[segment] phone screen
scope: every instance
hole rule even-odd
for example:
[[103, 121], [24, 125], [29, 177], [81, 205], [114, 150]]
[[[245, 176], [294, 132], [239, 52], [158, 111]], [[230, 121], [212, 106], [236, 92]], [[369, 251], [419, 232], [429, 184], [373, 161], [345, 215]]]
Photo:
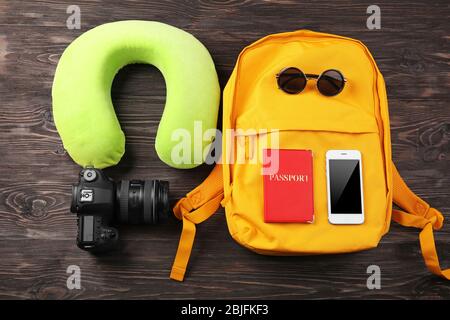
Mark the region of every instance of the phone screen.
[[361, 190], [360, 167], [360, 161], [351, 159], [329, 159], [329, 167], [331, 214], [362, 214], [361, 201]]

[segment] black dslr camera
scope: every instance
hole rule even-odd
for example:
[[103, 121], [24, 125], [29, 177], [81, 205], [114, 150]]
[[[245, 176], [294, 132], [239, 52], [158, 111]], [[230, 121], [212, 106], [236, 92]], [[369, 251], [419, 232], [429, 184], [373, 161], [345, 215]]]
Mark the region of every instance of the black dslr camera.
[[160, 180], [135, 180], [129, 181], [123, 180], [116, 183], [106, 175], [101, 169], [86, 168], [81, 171], [78, 185], [73, 185], [72, 192], [71, 212], [77, 213], [77, 222], [78, 226], [77, 241], [78, 247], [84, 250], [95, 252], [105, 251], [112, 248], [118, 241], [118, 230], [110, 226], [117, 223], [140, 224], [157, 224], [161, 217], [169, 212], [169, 202], [168, 198], [169, 188], [169, 182]]

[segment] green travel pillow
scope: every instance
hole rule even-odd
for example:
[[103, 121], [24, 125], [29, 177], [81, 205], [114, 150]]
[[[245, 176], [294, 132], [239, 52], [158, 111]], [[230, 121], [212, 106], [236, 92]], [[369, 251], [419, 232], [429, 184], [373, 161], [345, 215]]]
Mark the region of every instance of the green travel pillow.
[[[211, 143], [212, 139], [204, 140], [202, 135], [194, 137], [194, 123], [201, 124], [203, 130], [216, 129], [220, 96], [220, 89], [214, 63], [207, 49], [192, 35], [180, 29], [162, 23], [150, 21], [121, 21], [101, 25], [86, 32], [73, 41], [65, 50], [57, 66], [52, 90], [53, 112], [55, 123], [65, 148], [74, 161], [83, 167], [90, 166], [97, 168], [103, 168], [117, 164], [123, 155], [125, 148], [125, 139], [111, 101], [111, 86], [116, 73], [127, 64], [138, 63], [147, 63], [156, 66], [163, 74], [167, 89], [166, 105], [159, 125], [155, 143], [155, 148], [160, 159], [168, 165], [178, 168], [192, 168], [198, 166], [203, 160], [198, 161], [198, 150], [195, 158], [195, 150], [201, 146], [201, 151]], [[172, 149], [178, 145], [174, 150], [184, 150], [179, 146], [184, 132], [190, 134], [190, 146], [184, 156], [190, 159], [189, 163], [178, 163], [172, 159]], [[175, 130], [182, 130], [173, 136]]]

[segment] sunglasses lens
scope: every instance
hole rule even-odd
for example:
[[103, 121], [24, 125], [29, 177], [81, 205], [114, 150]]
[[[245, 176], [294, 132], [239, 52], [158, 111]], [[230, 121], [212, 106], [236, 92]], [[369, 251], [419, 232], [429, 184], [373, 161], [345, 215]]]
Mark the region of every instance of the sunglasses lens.
[[344, 77], [339, 71], [333, 70], [326, 70], [320, 77], [317, 82], [317, 88], [323, 95], [328, 96], [332, 96], [336, 95], [341, 92], [344, 87], [345, 83]]
[[291, 67], [282, 71], [278, 76], [277, 82], [280, 89], [289, 94], [296, 94], [301, 92], [305, 88], [306, 84], [306, 79], [304, 74], [298, 68]]

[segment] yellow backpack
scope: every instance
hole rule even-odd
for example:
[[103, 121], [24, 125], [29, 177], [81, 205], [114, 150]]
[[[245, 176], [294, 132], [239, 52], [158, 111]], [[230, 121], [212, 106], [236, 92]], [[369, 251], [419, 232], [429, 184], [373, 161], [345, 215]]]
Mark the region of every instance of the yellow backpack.
[[[391, 159], [391, 143], [388, 107], [384, 80], [368, 49], [360, 41], [334, 35], [301, 30], [292, 32], [269, 35], [246, 47], [241, 53], [223, 94], [223, 133], [232, 128], [241, 133], [231, 137], [223, 134], [222, 142], [222, 164], [217, 164], [208, 178], [176, 204], [173, 212], [183, 223], [183, 229], [171, 274], [172, 279], [183, 281], [194, 240], [196, 225], [206, 220], [222, 205], [225, 209], [227, 222], [230, 234], [238, 243], [258, 253], [273, 255], [319, 254], [352, 252], [376, 247], [383, 235], [388, 232], [391, 219], [404, 226], [421, 228], [420, 243], [425, 263], [430, 271], [450, 280], [450, 269], [444, 270], [440, 268], [432, 231], [441, 229], [444, 220], [442, 214], [412, 192], [400, 176]], [[249, 142], [265, 138], [269, 139], [276, 131], [279, 138], [279, 147], [285, 149], [306, 149], [313, 150], [314, 209], [315, 219], [312, 224], [292, 223], [264, 223], [263, 179], [261, 173], [261, 164], [248, 162], [240, 163], [231, 161], [240, 154], [247, 159], [253, 157]], [[363, 157], [363, 169], [365, 222], [360, 225], [332, 225], [328, 221], [325, 153], [331, 149], [359, 149]], [[318, 94], [311, 81], [300, 95], [287, 95], [277, 88], [276, 75], [282, 68], [294, 66], [309, 73], [319, 74], [326, 69], [336, 69], [342, 71], [347, 80], [344, 90], [338, 96], [328, 97]], [[254, 133], [248, 129], [266, 129], [266, 134]], [[393, 202], [404, 211], [391, 208]]]

